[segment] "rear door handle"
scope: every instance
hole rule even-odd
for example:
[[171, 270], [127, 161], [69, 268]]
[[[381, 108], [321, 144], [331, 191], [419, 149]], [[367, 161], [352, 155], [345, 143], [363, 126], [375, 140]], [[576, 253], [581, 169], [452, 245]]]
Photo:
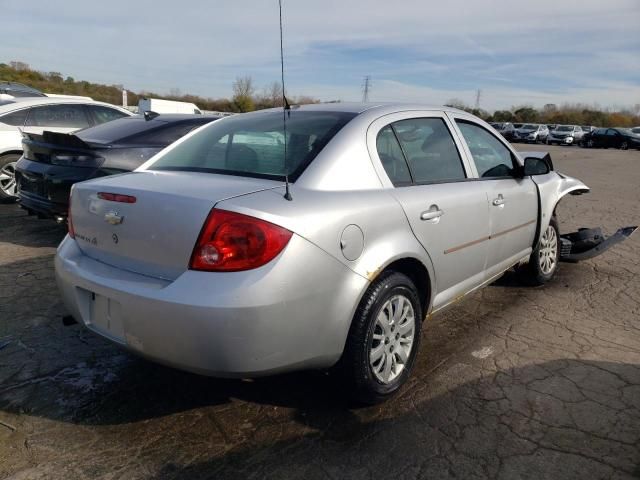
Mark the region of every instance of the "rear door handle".
[[504, 205], [505, 201], [502, 194], [499, 194], [498, 197], [493, 200], [492, 203], [495, 206], [499, 206]]
[[440, 210], [436, 205], [432, 205], [429, 210], [425, 211], [422, 212], [420, 216], [421, 220], [435, 220], [439, 219], [443, 214], [444, 216], [444, 211]]

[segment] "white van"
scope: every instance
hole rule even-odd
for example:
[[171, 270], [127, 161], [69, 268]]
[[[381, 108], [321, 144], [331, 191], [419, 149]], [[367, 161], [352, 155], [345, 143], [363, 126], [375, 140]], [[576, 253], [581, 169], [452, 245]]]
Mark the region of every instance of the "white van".
[[158, 113], [173, 113], [196, 114], [202, 114], [202, 111], [193, 103], [147, 98], [143, 98], [139, 100], [138, 107], [138, 112], [142, 114], [147, 111], [152, 111]]

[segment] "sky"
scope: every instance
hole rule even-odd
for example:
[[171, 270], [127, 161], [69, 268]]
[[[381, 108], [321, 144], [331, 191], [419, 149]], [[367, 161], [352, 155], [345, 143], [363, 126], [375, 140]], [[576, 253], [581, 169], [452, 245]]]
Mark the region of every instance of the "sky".
[[[364, 76], [371, 76], [370, 101], [412, 101], [439, 105], [455, 98], [473, 106], [480, 89], [480, 107], [490, 111], [518, 105], [542, 106], [548, 103], [584, 103], [601, 107], [630, 107], [640, 103], [640, 0], [314, 0], [283, 0], [285, 84], [289, 96], [307, 95], [324, 100], [361, 101]], [[258, 91], [280, 78], [278, 0], [127, 0], [92, 1], [82, 0], [1, 0], [0, 62], [23, 61], [36, 70], [60, 72], [78, 79], [111, 84], [123, 84], [128, 90], [167, 93], [172, 90], [215, 98], [231, 96], [233, 81], [240, 76], [251, 76]]]

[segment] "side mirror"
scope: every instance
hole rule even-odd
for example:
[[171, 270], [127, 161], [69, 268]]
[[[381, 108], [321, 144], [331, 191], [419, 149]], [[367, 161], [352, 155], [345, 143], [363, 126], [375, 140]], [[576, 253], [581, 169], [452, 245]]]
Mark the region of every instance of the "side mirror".
[[529, 157], [524, 159], [523, 176], [542, 175], [549, 173], [552, 169], [552, 168], [547, 160], [548, 155], [543, 158]]

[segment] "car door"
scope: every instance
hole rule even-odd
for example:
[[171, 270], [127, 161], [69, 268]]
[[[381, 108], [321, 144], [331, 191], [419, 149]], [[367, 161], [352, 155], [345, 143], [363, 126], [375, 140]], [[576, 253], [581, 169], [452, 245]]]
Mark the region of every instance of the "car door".
[[71, 104], [63, 104], [43, 105], [32, 107], [30, 110], [25, 123], [24, 131], [28, 133], [42, 134], [43, 130], [65, 133], [69, 133], [91, 125], [83, 105], [78, 103], [76, 104]]
[[622, 137], [619, 132], [613, 129], [608, 129], [606, 133], [606, 142], [605, 146], [608, 148], [618, 148], [621, 142]]
[[468, 180], [469, 167], [461, 153], [461, 146], [458, 139], [451, 134], [451, 124], [442, 112], [413, 112], [386, 116], [372, 124], [376, 137], [376, 148], [371, 157], [377, 156], [383, 169], [382, 178], [385, 173], [390, 182], [391, 192], [403, 208], [413, 232], [430, 256], [435, 271], [434, 300], [434, 309], [438, 309], [457, 297], [482, 283], [487, 251], [486, 240], [489, 234], [489, 214], [486, 195], [483, 185]]
[[456, 124], [465, 142], [465, 147], [469, 156], [473, 161], [480, 184], [486, 189], [490, 214], [490, 230], [488, 246], [486, 271], [487, 279], [495, 276], [530, 255], [537, 226], [538, 210], [538, 198], [536, 186], [530, 178], [523, 178], [517, 155], [502, 141], [472, 117], [453, 115]]

